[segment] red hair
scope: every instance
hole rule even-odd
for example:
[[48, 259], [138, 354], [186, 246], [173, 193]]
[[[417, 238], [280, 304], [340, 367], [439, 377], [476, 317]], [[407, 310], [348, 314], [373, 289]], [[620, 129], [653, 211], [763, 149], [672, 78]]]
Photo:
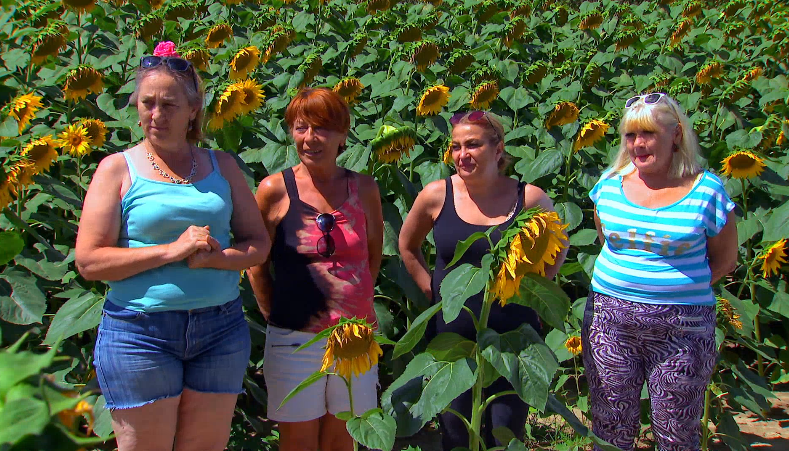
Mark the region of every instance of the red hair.
[[285, 114], [285, 119], [289, 129], [293, 129], [296, 119], [300, 118], [310, 125], [323, 127], [330, 130], [347, 133], [350, 127], [350, 113], [347, 103], [338, 93], [326, 88], [304, 88], [299, 91], [287, 107]]

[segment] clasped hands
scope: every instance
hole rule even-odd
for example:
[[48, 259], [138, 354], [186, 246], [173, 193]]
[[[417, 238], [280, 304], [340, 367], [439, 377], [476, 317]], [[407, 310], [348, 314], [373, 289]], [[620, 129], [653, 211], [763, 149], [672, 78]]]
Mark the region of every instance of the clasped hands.
[[223, 256], [222, 252], [221, 245], [215, 238], [210, 235], [210, 226], [198, 226], [192, 225], [184, 231], [178, 239], [169, 245], [176, 261], [186, 259], [187, 263], [190, 268], [200, 268], [217, 267], [217, 260]]

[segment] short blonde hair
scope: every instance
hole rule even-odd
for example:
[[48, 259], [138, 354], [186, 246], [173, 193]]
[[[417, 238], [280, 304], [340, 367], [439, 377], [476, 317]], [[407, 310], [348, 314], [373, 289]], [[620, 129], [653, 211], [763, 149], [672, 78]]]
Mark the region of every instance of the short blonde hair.
[[679, 178], [697, 174], [702, 170], [700, 163], [700, 150], [696, 135], [687, 116], [675, 100], [665, 94], [655, 104], [648, 104], [642, 101], [636, 101], [632, 107], [625, 109], [619, 128], [621, 140], [619, 150], [610, 167], [610, 174], [615, 175], [632, 163], [626, 145], [625, 135], [636, 130], [651, 131], [657, 131], [661, 125], [664, 127], [679, 126], [681, 130], [681, 140], [676, 146], [669, 171], [669, 177]]

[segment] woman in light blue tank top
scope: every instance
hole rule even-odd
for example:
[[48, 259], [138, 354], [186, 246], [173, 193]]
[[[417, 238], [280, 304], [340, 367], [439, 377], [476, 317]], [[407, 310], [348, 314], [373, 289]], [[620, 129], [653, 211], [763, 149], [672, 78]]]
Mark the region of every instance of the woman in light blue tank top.
[[239, 271], [265, 261], [272, 245], [253, 196], [232, 156], [197, 147], [203, 115], [203, 94], [200, 79], [192, 65], [170, 50], [142, 58], [137, 74], [137, 86], [129, 102], [137, 107], [145, 140], [122, 153], [108, 156], [98, 166], [86, 195], [76, 245], [76, 265], [87, 280], [106, 280], [110, 286], [94, 353], [98, 381], [111, 413], [119, 451], [180, 448], [223, 450], [229, 437], [231, 419], [249, 359], [250, 339], [239, 296]]

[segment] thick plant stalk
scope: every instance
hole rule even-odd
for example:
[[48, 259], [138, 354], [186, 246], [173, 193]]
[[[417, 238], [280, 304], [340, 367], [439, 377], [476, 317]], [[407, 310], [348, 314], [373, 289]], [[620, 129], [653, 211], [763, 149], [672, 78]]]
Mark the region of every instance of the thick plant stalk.
[[[475, 359], [477, 366], [477, 378], [472, 390], [472, 412], [470, 436], [470, 445], [469, 447], [471, 451], [480, 451], [480, 434], [482, 419], [484, 415], [486, 406], [482, 401], [482, 390], [484, 382], [484, 359], [478, 346], [476, 347]], [[487, 327], [491, 305], [494, 300], [489, 289], [489, 282], [485, 288], [485, 298], [483, 303], [477, 330], [478, 332]]]
[[711, 393], [711, 389], [712, 383], [708, 384], [705, 392], [704, 403], [704, 411], [702, 421], [701, 451], [708, 451], [708, 442], [710, 437], [709, 424], [710, 411]]
[[[355, 417], [352, 388], [352, 382], [349, 377], [348, 379], [343, 377], [343, 379], [346, 384], [348, 391], [349, 396], [350, 408], [351, 417]], [[358, 451], [359, 445], [357, 441], [351, 436], [353, 444], [353, 450]]]

